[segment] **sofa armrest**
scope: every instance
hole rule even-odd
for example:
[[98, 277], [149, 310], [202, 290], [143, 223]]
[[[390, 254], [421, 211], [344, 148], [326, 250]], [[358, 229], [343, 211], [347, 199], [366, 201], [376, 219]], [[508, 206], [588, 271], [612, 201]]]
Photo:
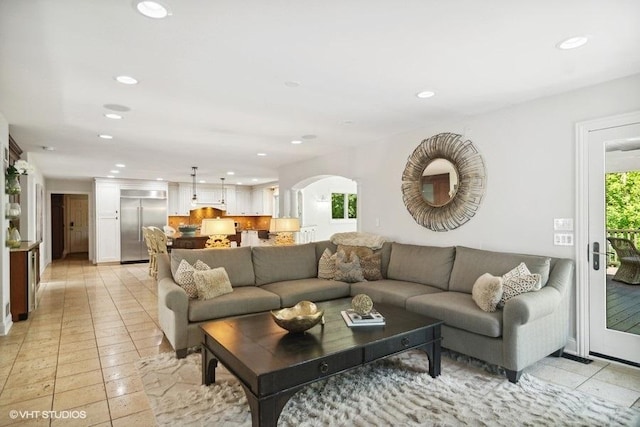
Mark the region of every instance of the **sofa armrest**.
[[170, 260], [167, 254], [159, 254], [157, 259], [158, 265], [158, 274], [157, 278], [158, 290], [158, 302], [175, 312], [185, 313], [185, 318], [188, 308], [189, 300], [188, 296], [182, 287], [180, 287], [174, 280], [170, 268]]
[[544, 287], [538, 291], [525, 293], [517, 296], [511, 299], [505, 304], [503, 318], [504, 324], [513, 325], [522, 325], [543, 317], [552, 313], [557, 309], [561, 301], [561, 295], [554, 287]]
[[551, 314], [559, 308], [563, 300], [567, 295], [572, 284], [573, 274], [573, 261], [566, 259], [558, 259], [552, 269], [546, 286], [538, 291], [525, 293], [517, 296], [508, 301], [505, 305], [504, 310], [504, 324], [523, 325]]

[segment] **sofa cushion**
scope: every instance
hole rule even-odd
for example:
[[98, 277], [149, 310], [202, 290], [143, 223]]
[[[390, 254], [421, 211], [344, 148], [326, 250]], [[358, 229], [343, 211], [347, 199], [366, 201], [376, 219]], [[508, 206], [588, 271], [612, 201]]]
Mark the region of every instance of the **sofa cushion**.
[[349, 296], [350, 288], [349, 284], [341, 281], [329, 280], [314, 278], [310, 278], [279, 282], [276, 282], [261, 286], [261, 288], [275, 294], [279, 295], [282, 307], [290, 307], [301, 301], [306, 300], [315, 302], [347, 297]]
[[217, 268], [204, 270], [200, 271], [196, 270], [193, 274], [194, 279], [198, 292], [198, 299], [203, 300], [214, 298], [233, 291], [228, 275], [223, 267], [219, 267]]
[[209, 300], [191, 300], [188, 309], [188, 318], [190, 322], [197, 322], [233, 316], [259, 312], [276, 309], [280, 308], [280, 297], [277, 295], [255, 286], [243, 286], [234, 289], [234, 291]]
[[489, 273], [495, 276], [501, 276], [508, 272], [521, 263], [524, 262], [532, 273], [541, 274], [542, 286], [544, 286], [548, 280], [550, 267], [550, 258], [541, 256], [517, 254], [482, 250], [458, 246], [449, 283], [449, 290], [471, 294], [473, 285], [478, 277], [485, 273]]
[[174, 277], [175, 282], [184, 289], [190, 299], [198, 298], [198, 291], [195, 279], [195, 272], [200, 271], [209, 270], [210, 268], [208, 265], [200, 260], [198, 260], [192, 265], [185, 260], [181, 260], [176, 270]]
[[503, 279], [500, 277], [494, 276], [488, 273], [485, 273], [478, 278], [475, 283], [472, 290], [472, 298], [479, 308], [487, 312], [494, 312], [498, 304], [501, 300], [503, 292]]
[[[527, 276], [533, 275], [532, 274], [524, 262], [523, 262], [502, 276], [503, 281], [507, 281], [515, 278]], [[534, 284], [533, 290], [539, 290], [542, 286], [542, 282], [541, 277], [538, 273], [537, 277], [538, 281]]]
[[336, 267], [334, 279], [340, 281], [351, 283], [359, 282], [365, 280], [358, 256], [353, 252], [348, 255], [343, 251], [339, 249], [336, 259]]
[[175, 270], [182, 259], [192, 264], [197, 260], [201, 260], [207, 264], [210, 268], [224, 267], [228, 275], [233, 287], [244, 286], [251, 286], [255, 285], [255, 280], [254, 271], [251, 254], [251, 247], [244, 247], [240, 248], [218, 249], [173, 249], [171, 252], [171, 269], [175, 276]]
[[323, 279], [331, 280], [335, 277], [336, 269], [336, 263], [337, 253], [332, 253], [330, 249], [326, 248], [323, 254], [318, 263], [318, 278]]
[[[451, 269], [454, 261], [455, 251], [455, 247], [440, 247], [422, 246], [394, 243], [393, 242], [387, 274], [387, 278], [392, 279], [419, 283], [436, 287], [443, 290], [448, 290]], [[480, 275], [476, 275], [474, 280]]]
[[472, 299], [471, 294], [450, 291], [425, 295], [421, 295], [409, 298], [406, 302], [406, 308], [410, 311], [443, 320], [446, 325], [482, 335], [490, 337], [500, 337], [502, 334], [503, 311], [490, 312], [486, 312], [480, 309]]
[[318, 261], [316, 257], [316, 247], [314, 243], [309, 244], [286, 246], [252, 246], [253, 266], [255, 273], [255, 279], [258, 286], [276, 282], [317, 277], [317, 271]]
[[351, 297], [360, 294], [365, 294], [372, 298], [374, 303], [386, 303], [405, 308], [405, 301], [410, 297], [430, 293], [443, 292], [438, 288], [413, 282], [383, 279], [378, 281], [368, 282], [351, 283]]

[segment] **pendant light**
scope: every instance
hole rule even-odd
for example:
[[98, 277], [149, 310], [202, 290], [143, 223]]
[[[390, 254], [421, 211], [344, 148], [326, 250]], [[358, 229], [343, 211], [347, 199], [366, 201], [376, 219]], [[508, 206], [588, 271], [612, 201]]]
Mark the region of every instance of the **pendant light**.
[[225, 207], [225, 193], [224, 184], [225, 178], [223, 177], [224, 178], [220, 178], [221, 182], [221, 203], [222, 207]]
[[192, 188], [193, 194], [191, 200], [191, 206], [195, 207], [197, 205], [198, 201], [197, 195], [196, 180], [196, 172], [198, 168], [196, 167], [192, 167], [192, 175], [191, 173], [192, 181]]

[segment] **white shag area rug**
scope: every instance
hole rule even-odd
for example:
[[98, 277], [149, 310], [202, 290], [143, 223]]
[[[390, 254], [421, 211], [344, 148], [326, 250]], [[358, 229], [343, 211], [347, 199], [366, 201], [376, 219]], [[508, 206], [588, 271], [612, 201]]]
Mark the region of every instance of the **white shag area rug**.
[[[463, 426], [640, 426], [640, 411], [619, 406], [577, 391], [547, 383], [525, 373], [517, 384], [509, 383], [497, 367], [457, 354], [444, 353], [442, 360], [442, 374], [434, 379], [427, 373], [428, 360], [423, 352], [411, 351], [319, 381], [301, 390], [290, 399], [280, 415], [278, 426]], [[137, 361], [137, 367], [159, 426], [251, 426], [251, 416], [244, 392], [238, 381], [220, 363], [216, 371], [216, 383], [206, 387], [201, 384], [201, 361], [199, 353], [190, 354], [186, 359], [176, 359], [172, 352]]]

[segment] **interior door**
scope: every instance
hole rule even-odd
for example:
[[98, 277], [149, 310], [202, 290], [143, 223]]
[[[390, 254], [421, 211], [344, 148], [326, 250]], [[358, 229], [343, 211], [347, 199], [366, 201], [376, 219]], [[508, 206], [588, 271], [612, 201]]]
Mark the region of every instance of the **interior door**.
[[[589, 211], [588, 215], [590, 272], [589, 277], [589, 354], [635, 363], [640, 363], [640, 335], [616, 329], [612, 326], [614, 316], [627, 315], [633, 321], [633, 309], [624, 312], [630, 307], [623, 297], [614, 299], [611, 285], [612, 275], [609, 275], [609, 293], [607, 283], [607, 252], [611, 250], [607, 241], [605, 191], [605, 181], [607, 146], [626, 141], [628, 151], [635, 151], [640, 155], [640, 123], [628, 124], [590, 131], [588, 138], [588, 173]], [[630, 292], [640, 292], [640, 285], [627, 285]], [[635, 144], [639, 150], [633, 150]], [[640, 315], [636, 315], [639, 322]]]
[[80, 196], [67, 196], [68, 201], [67, 203], [68, 239], [69, 244], [68, 253], [81, 253], [88, 252], [88, 196], [82, 195]]

